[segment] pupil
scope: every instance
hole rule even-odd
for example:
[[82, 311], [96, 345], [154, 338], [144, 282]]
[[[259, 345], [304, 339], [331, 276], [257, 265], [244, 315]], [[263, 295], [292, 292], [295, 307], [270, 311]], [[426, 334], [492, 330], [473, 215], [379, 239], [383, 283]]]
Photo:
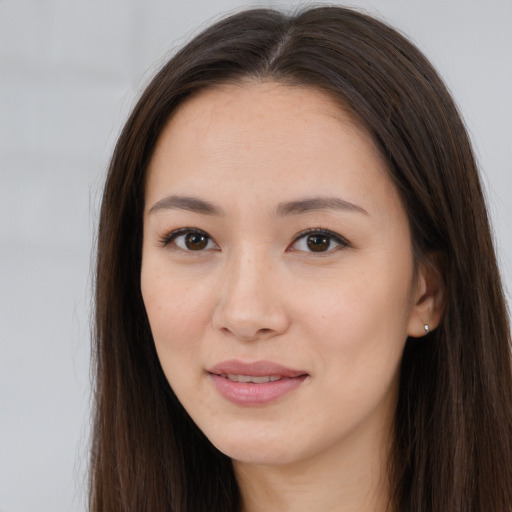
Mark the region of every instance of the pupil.
[[322, 235], [310, 235], [307, 240], [307, 244], [311, 251], [318, 252], [326, 251], [329, 247], [330, 241], [329, 237]]
[[191, 250], [201, 250], [206, 247], [208, 242], [208, 238], [204, 235], [196, 233], [189, 233], [185, 238], [185, 243], [187, 248]]

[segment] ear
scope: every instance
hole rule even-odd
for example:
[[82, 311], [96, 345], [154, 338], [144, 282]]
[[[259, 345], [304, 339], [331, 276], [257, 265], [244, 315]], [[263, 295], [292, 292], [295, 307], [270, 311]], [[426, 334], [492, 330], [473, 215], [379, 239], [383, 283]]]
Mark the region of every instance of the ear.
[[432, 255], [424, 262], [420, 263], [417, 272], [414, 294], [407, 334], [412, 337], [422, 337], [435, 329], [440, 323], [444, 309], [445, 297], [445, 285], [438, 264], [437, 258]]

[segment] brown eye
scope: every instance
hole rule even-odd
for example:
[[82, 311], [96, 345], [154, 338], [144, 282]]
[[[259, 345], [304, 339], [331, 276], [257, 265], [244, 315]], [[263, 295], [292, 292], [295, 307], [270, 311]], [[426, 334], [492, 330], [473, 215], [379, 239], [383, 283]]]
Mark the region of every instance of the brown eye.
[[212, 238], [205, 232], [197, 229], [181, 228], [171, 233], [162, 240], [163, 246], [180, 249], [180, 250], [190, 252], [198, 252], [212, 250], [217, 250], [219, 249]]
[[320, 229], [311, 229], [304, 231], [298, 235], [293, 243], [288, 248], [289, 251], [299, 251], [307, 253], [331, 253], [341, 248], [351, 247], [350, 243], [342, 236], [332, 231], [319, 228]]
[[205, 235], [198, 233], [190, 233], [185, 236], [185, 245], [188, 250], [194, 251], [198, 251], [202, 250], [206, 248], [208, 244], [209, 238]]
[[325, 235], [321, 234], [316, 234], [314, 235], [309, 235], [307, 238], [307, 245], [309, 249], [313, 252], [322, 252], [327, 251], [330, 247], [331, 242], [331, 238]]

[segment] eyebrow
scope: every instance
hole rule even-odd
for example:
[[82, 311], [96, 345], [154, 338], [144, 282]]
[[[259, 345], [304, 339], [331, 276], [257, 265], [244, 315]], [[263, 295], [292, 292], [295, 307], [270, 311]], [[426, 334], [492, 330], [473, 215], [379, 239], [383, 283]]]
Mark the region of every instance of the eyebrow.
[[[314, 197], [288, 202], [280, 203], [277, 208], [278, 215], [282, 216], [302, 214], [316, 211], [337, 210], [362, 213], [368, 215], [367, 211], [358, 205], [337, 197]], [[157, 211], [171, 209], [184, 210], [207, 215], [215, 215], [219, 216], [224, 215], [223, 209], [211, 203], [197, 198], [185, 196], [174, 195], [162, 199], [156, 202], [150, 209], [148, 215]]]
[[369, 215], [365, 209], [355, 204], [337, 197], [313, 197], [279, 204], [277, 211], [279, 215], [288, 215], [308, 213], [316, 211], [333, 210], [340, 210], [350, 212], [357, 212]]
[[196, 198], [184, 196], [173, 195], [162, 199], [156, 202], [149, 210], [148, 215], [160, 210], [172, 209], [183, 210], [209, 215], [223, 215], [223, 212], [220, 208], [209, 202]]

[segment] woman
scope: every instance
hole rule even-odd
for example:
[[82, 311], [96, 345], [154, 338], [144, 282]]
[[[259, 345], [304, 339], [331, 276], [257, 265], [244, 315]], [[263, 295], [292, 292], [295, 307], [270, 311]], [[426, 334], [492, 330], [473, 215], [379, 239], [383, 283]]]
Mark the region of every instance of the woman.
[[503, 511], [512, 509], [512, 380], [509, 325], [480, 184], [467, 133], [445, 86], [420, 52], [393, 29], [369, 17], [344, 8], [322, 6], [288, 17], [271, 10], [250, 10], [221, 21], [198, 36], [164, 66], [144, 92], [117, 142], [105, 188], [99, 229], [96, 296], [96, 418], [92, 449], [91, 510], [254, 511], [260, 510], [405, 511]]

